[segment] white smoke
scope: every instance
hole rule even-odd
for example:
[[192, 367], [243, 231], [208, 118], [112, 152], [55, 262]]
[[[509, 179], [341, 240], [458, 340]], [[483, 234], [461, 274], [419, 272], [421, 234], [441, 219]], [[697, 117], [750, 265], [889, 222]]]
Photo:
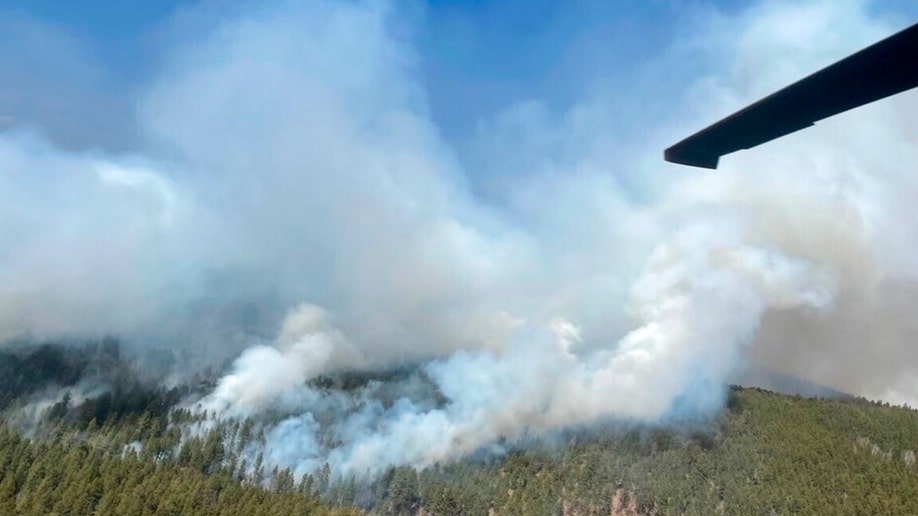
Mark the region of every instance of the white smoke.
[[[404, 396], [386, 407], [365, 390], [352, 395], [326, 428], [311, 416], [330, 402], [304, 382], [329, 370], [328, 343], [343, 337], [333, 330], [298, 341], [295, 346], [309, 346], [308, 354], [288, 347], [282, 335], [277, 348], [261, 347], [245, 351], [211, 396], [200, 405], [205, 409], [224, 399], [246, 407], [260, 406], [265, 400], [296, 393], [301, 414], [280, 422], [266, 437], [268, 450], [284, 450], [278, 463], [303, 473], [304, 466], [329, 462], [337, 473], [370, 474], [392, 465], [409, 464], [421, 467], [451, 461], [505, 439], [544, 435], [550, 431], [615, 417], [654, 421], [679, 410], [692, 414], [711, 413], [722, 405], [723, 386], [742, 359], [744, 348], [752, 343], [759, 322], [767, 309], [828, 308], [835, 287], [831, 274], [772, 250], [742, 245], [738, 230], [720, 223], [685, 229], [674, 241], [658, 248], [632, 290], [632, 309], [639, 327], [605, 350], [578, 354], [579, 329], [566, 320], [556, 320], [545, 330], [522, 331], [506, 351], [458, 352], [422, 366], [435, 387], [446, 399], [444, 406], [425, 407]], [[299, 325], [304, 308], [290, 314], [287, 325]], [[319, 446], [328, 434], [340, 445], [328, 447]], [[290, 446], [291, 442], [307, 443], [301, 447]]]
[[[266, 2], [214, 17], [204, 6], [187, 14], [155, 77], [137, 93], [142, 150], [133, 156], [63, 151], [39, 135], [15, 128], [0, 135], [0, 337], [115, 332], [137, 339], [177, 340], [209, 357], [237, 356], [231, 370], [199, 406], [217, 417], [256, 417], [267, 425], [265, 460], [304, 473], [327, 461], [339, 472], [361, 474], [393, 464], [429, 465], [499, 446], [500, 442], [619, 417], [657, 421], [672, 415], [710, 413], [721, 405], [724, 385], [749, 359], [859, 394], [913, 399], [917, 362], [900, 358], [918, 332], [906, 314], [917, 298], [918, 226], [909, 213], [917, 198], [914, 96], [888, 100], [747, 153], [727, 157], [715, 174], [664, 165], [660, 149], [702, 125], [903, 25], [860, 1], [768, 2], [729, 16], [709, 9], [640, 73], [687, 72], [685, 80], [660, 80], [631, 101], [664, 103], [677, 111], [673, 119], [658, 119], [661, 129], [641, 132], [616, 118], [624, 89], [583, 86], [584, 96], [562, 111], [528, 99], [483, 121], [472, 161], [444, 139], [428, 108], [422, 66], [410, 39], [395, 28], [410, 23], [394, 3]], [[314, 380], [334, 372], [375, 371], [406, 364], [418, 366], [414, 374], [371, 382], [350, 391], [320, 388]], [[513, 170], [478, 196], [476, 182], [492, 168]], [[466, 168], [477, 160], [491, 167], [483, 171]]]
[[325, 311], [312, 305], [301, 305], [288, 315], [275, 345], [261, 345], [245, 350], [235, 362], [234, 372], [222, 378], [219, 384], [202, 408], [207, 410], [234, 415], [249, 415], [268, 408], [291, 403], [290, 397], [303, 387], [306, 381], [345, 366], [353, 368], [361, 366], [360, 353], [348, 343], [339, 332], [327, 326]]

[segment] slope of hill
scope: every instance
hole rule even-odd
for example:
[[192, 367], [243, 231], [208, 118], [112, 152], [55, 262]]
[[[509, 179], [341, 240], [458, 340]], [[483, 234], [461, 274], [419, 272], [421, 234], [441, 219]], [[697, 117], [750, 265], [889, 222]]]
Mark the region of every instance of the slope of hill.
[[[113, 346], [63, 350], [46, 346], [1, 355], [13, 376], [4, 377], [3, 422], [0, 426], [0, 514], [92, 513], [301, 513], [444, 514], [918, 514], [918, 411], [848, 397], [830, 399], [778, 394], [757, 388], [731, 387], [725, 410], [714, 420], [658, 427], [617, 422], [569, 431], [540, 442], [502, 443], [510, 451], [418, 471], [403, 465], [373, 479], [336, 477], [327, 465], [301, 479], [265, 464], [258, 421], [229, 421], [203, 428], [198, 417], [176, 405], [191, 387], [166, 389], [131, 379], [130, 367]], [[88, 381], [96, 387], [84, 397], [43, 404], [37, 418], [23, 418], [21, 412], [56, 387]]]
[[[397, 489], [390, 489], [386, 507], [414, 508], [419, 505], [436, 514], [482, 514], [492, 508], [497, 514], [895, 514], [918, 514], [918, 468], [915, 464], [915, 451], [918, 446], [918, 411], [857, 400], [831, 400], [782, 395], [762, 390], [732, 387], [727, 408], [713, 432], [652, 429], [612, 432], [586, 439], [570, 439], [564, 447], [522, 450], [490, 464], [458, 464], [412, 476], [410, 471], [398, 470], [391, 478]], [[407, 497], [405, 483], [417, 489]]]

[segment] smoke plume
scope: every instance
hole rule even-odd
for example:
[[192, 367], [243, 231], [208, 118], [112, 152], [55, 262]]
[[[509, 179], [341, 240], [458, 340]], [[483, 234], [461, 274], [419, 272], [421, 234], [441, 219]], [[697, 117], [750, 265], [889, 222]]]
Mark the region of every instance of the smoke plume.
[[[0, 339], [116, 333], [133, 342], [183, 347], [214, 364], [233, 356], [232, 367], [197, 407], [216, 417], [254, 417], [266, 425], [265, 461], [306, 473], [327, 462], [339, 473], [365, 474], [396, 464], [425, 466], [500, 447], [500, 443], [617, 418], [646, 421], [713, 413], [721, 407], [725, 384], [751, 361], [856, 394], [910, 402], [918, 397], [913, 342], [918, 328], [908, 316], [918, 297], [918, 220], [909, 213], [918, 196], [915, 174], [918, 100], [910, 93], [839, 117], [765, 147], [727, 157], [715, 174], [662, 164], [660, 150], [683, 135], [901, 27], [904, 22], [864, 1], [768, 2], [731, 14], [707, 6], [688, 19], [670, 45], [623, 77], [592, 78], [568, 106], [524, 98], [482, 119], [474, 135], [460, 145], [446, 137], [430, 107], [423, 60], [412, 31], [424, 22], [419, 13], [388, 2], [317, 2], [250, 3], [218, 16], [207, 3], [177, 15], [156, 73], [135, 92], [137, 147], [133, 153], [67, 150], [35, 125], [17, 123], [0, 135]], [[330, 374], [408, 370], [345, 389], [321, 385]]]

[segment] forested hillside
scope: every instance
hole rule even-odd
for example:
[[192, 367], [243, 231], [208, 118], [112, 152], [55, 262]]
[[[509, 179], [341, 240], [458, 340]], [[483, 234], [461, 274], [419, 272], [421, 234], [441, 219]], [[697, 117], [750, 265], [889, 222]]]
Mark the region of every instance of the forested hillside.
[[[226, 454], [218, 431], [198, 439], [183, 437], [180, 418], [186, 413], [174, 409], [189, 387], [164, 388], [144, 378], [122, 355], [117, 341], [109, 340], [99, 343], [65, 346], [54, 344], [0, 350], [0, 399], [5, 420], [0, 425], [0, 514], [74, 514], [350, 514], [360, 512], [354, 509], [333, 509], [322, 503], [317, 494], [293, 485], [276, 484], [272, 490], [232, 474], [224, 462]], [[81, 394], [74, 399], [67, 387]]]
[[[656, 426], [611, 421], [599, 428], [582, 428], [536, 442], [504, 443], [508, 451], [417, 471], [407, 466], [392, 468], [378, 478], [340, 477], [326, 465], [305, 477], [270, 466], [261, 450], [265, 439], [256, 420], [227, 420], [214, 426], [183, 406], [195, 396], [193, 386], [165, 388], [140, 378], [113, 343], [80, 347], [45, 346], [1, 352], [4, 421], [0, 427], [0, 514], [312, 514], [369, 512], [373, 514], [827, 514], [918, 514], [918, 411], [854, 399], [832, 400], [780, 395], [758, 389], [730, 388], [724, 412], [714, 420]], [[83, 385], [80, 396], [57, 395], [62, 387]], [[328, 380], [346, 385], [360, 380], [347, 377]]]
[[411, 470], [399, 469], [389, 478], [399, 489], [390, 490], [390, 504], [396, 507], [423, 506], [439, 514], [449, 514], [461, 507], [469, 514], [481, 514], [491, 507], [501, 514], [716, 514], [913, 514], [918, 514], [918, 465], [914, 465], [918, 438], [918, 411], [880, 405], [860, 400], [833, 401], [786, 396], [755, 389], [732, 388], [729, 397], [729, 406], [712, 433], [661, 429], [601, 432], [569, 438], [563, 445], [515, 452], [490, 464], [459, 464], [414, 475]]

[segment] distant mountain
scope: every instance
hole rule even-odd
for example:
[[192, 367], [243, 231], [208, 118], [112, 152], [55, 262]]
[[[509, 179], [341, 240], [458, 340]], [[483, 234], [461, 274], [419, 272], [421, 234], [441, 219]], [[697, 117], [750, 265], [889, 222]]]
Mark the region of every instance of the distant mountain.
[[783, 394], [834, 399], [852, 399], [856, 396], [791, 375], [774, 371], [757, 365], [753, 365], [733, 378], [732, 383], [736, 385], [763, 389]]

